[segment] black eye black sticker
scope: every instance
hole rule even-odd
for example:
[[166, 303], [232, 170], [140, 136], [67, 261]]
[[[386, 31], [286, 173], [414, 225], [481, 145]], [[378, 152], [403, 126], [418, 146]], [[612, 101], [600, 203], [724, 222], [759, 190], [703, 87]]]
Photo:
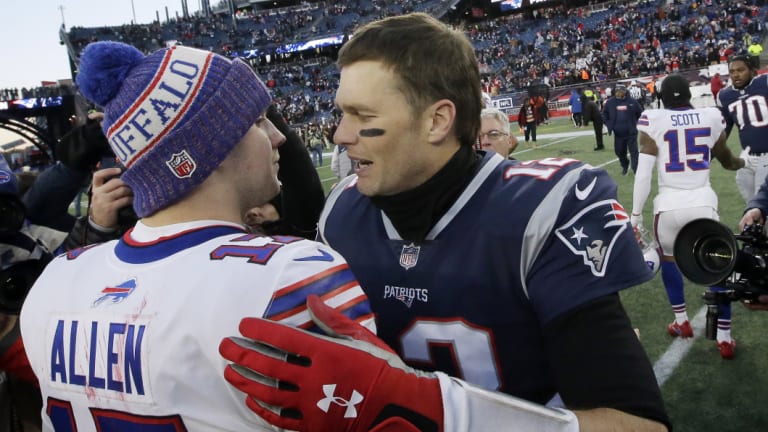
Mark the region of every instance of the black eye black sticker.
[[381, 136], [385, 134], [385, 130], [384, 129], [374, 128], [371, 128], [367, 129], [361, 129], [358, 134], [362, 137], [376, 137]]

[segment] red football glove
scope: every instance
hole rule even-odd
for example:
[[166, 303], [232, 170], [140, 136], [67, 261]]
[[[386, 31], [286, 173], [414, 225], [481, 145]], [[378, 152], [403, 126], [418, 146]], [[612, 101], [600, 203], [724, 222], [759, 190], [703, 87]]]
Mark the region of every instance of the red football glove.
[[225, 338], [218, 347], [221, 355], [234, 363], [226, 367], [224, 375], [228, 382], [247, 394], [246, 405], [268, 422], [278, 427], [299, 431], [382, 432], [443, 431], [443, 411], [441, 391], [437, 377], [433, 374], [413, 369], [405, 365], [397, 355], [370, 331], [328, 306], [318, 296], [309, 296], [307, 303], [313, 321], [330, 336], [320, 335], [260, 318], [243, 318], [239, 330], [247, 339], [236, 337]]

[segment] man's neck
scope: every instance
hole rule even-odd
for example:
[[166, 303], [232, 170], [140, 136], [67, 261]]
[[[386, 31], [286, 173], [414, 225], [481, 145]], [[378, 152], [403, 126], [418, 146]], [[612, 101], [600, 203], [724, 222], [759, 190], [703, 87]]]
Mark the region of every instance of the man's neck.
[[371, 197], [372, 202], [387, 215], [402, 238], [416, 242], [422, 242], [431, 229], [443, 214], [450, 208], [469, 182], [479, 166], [480, 159], [470, 146], [461, 146], [449, 161], [431, 178], [416, 188], [391, 196], [377, 196]]

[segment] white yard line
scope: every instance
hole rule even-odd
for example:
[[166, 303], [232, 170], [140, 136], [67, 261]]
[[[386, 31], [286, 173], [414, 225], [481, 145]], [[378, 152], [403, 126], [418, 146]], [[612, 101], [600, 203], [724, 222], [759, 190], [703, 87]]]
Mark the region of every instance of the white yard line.
[[662, 386], [665, 382], [673, 373], [682, 360], [688, 353], [696, 339], [704, 334], [705, 330], [706, 312], [706, 307], [702, 307], [691, 321], [694, 337], [686, 339], [680, 338], [676, 338], [661, 357], [656, 362], [653, 367], [654, 372], [659, 386]]

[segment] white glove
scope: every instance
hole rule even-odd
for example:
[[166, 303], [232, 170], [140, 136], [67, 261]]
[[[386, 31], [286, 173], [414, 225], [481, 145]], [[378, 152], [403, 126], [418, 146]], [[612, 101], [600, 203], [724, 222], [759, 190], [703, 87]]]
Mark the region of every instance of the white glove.
[[637, 215], [633, 213], [630, 218], [630, 222], [633, 228], [642, 228], [643, 226], [643, 218], [642, 214], [637, 214]]
[[758, 167], [759, 161], [759, 157], [750, 155], [750, 146], [745, 147], [740, 154], [740, 158], [744, 160], [745, 164], [745, 167], [754, 171]]

